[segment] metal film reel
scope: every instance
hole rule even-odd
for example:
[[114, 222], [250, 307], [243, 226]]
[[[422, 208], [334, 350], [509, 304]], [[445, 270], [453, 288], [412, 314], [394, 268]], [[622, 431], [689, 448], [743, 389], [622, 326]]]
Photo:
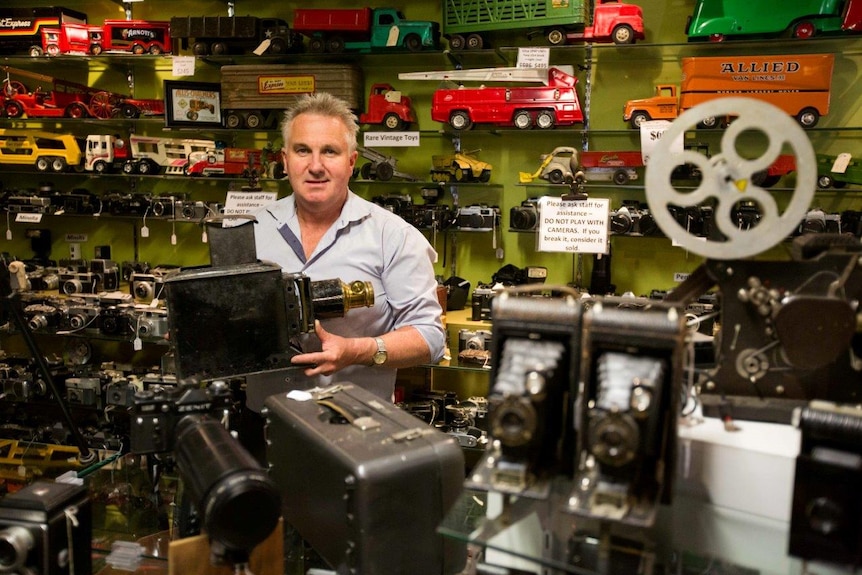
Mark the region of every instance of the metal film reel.
[[[816, 189], [816, 158], [807, 135], [791, 116], [771, 104], [748, 98], [730, 97], [711, 101], [687, 110], [675, 120], [659, 141], [646, 168], [646, 197], [651, 213], [662, 230], [680, 246], [696, 254], [713, 259], [734, 259], [753, 256], [766, 250], [788, 237], [804, 218]], [[792, 196], [782, 212], [771, 193], [751, 182], [754, 174], [767, 168], [777, 159], [786, 143], [792, 151], [796, 165], [796, 181]], [[711, 158], [689, 149], [681, 153], [670, 151], [671, 143], [687, 131], [696, 128], [704, 119], [731, 116], [735, 117], [722, 136], [720, 149]], [[672, 215], [669, 206], [687, 207], [700, 205], [706, 202], [714, 202], [713, 222], [726, 241], [705, 240], [690, 233]], [[749, 159], [740, 156], [735, 145], [737, 139], [744, 131], [756, 131], [765, 134], [769, 142], [767, 148], [760, 157]], [[703, 179], [695, 190], [678, 191], [670, 181], [674, 169], [684, 164], [692, 164], [700, 170]], [[733, 222], [732, 213], [734, 206], [743, 201], [755, 201], [762, 214], [756, 226], [743, 230]]]

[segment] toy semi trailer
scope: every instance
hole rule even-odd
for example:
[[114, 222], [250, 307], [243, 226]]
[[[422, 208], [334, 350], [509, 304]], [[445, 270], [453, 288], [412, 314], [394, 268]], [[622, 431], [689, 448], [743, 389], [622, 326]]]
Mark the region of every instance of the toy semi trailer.
[[327, 52], [338, 53], [346, 50], [365, 52], [388, 49], [403, 49], [414, 51], [437, 48], [439, 39], [439, 26], [436, 22], [406, 20], [400, 12], [391, 8], [366, 8], [353, 9], [297, 8], [294, 12], [293, 29], [309, 38], [309, 51], [317, 53]]
[[193, 54], [200, 56], [211, 54], [218, 55], [258, 50], [262, 53], [279, 54], [300, 50], [302, 43], [302, 37], [289, 29], [289, 25], [283, 20], [275, 18], [259, 18], [252, 16], [184, 16], [170, 18], [170, 33], [179, 44], [178, 48], [184, 50], [191, 44]]
[[588, 0], [572, 0], [564, 2], [557, 0], [444, 0], [443, 33], [453, 50], [480, 49], [486, 45], [486, 33], [520, 29], [529, 30], [531, 34], [540, 29], [550, 45], [562, 45], [568, 41], [579, 40], [628, 44], [644, 37], [643, 11], [639, 6], [614, 1], [596, 0], [591, 23]]
[[[792, 55], [692, 57], [682, 59], [682, 81], [678, 91], [675, 85], [657, 85], [655, 97], [627, 101], [625, 105], [623, 117], [635, 129], [644, 121], [661, 119], [672, 120], [684, 111], [704, 102], [723, 97], [750, 97], [773, 104], [796, 118], [804, 128], [814, 127], [821, 117], [829, 112], [832, 72], [835, 57], [831, 54], [790, 54]], [[703, 128], [718, 127], [725, 118], [707, 118], [702, 121]]]
[[342, 64], [295, 65], [287, 64], [268, 64], [264, 65], [227, 65], [221, 67], [221, 103], [226, 127], [233, 129], [245, 127], [252, 129], [277, 125], [281, 112], [295, 103], [300, 96], [307, 93], [327, 92], [343, 99], [355, 110], [361, 109], [364, 89], [363, 75], [356, 65]]

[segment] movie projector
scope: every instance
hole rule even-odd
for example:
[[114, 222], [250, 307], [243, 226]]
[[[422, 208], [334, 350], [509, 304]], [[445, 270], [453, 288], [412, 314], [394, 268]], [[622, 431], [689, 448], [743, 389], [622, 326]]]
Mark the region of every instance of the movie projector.
[[[470, 537], [487, 542], [532, 513], [538, 515], [543, 535], [541, 551], [543, 565], [596, 567], [578, 536], [588, 530], [596, 541], [617, 533], [642, 543], [646, 540], [632, 534], [653, 528], [661, 503], [670, 503], [675, 462], [676, 428], [683, 398], [692, 388], [721, 397], [740, 396], [740, 403], [757, 404], [768, 420], [780, 416], [789, 424], [792, 410], [818, 397], [842, 402], [856, 397], [860, 363], [853, 347], [862, 279], [858, 269], [859, 239], [830, 234], [793, 238], [790, 261], [747, 260], [785, 241], [787, 246], [809, 210], [816, 185], [817, 162], [805, 132], [790, 116], [772, 105], [745, 98], [723, 98], [686, 111], [668, 128], [651, 156], [646, 173], [646, 194], [651, 213], [665, 234], [687, 251], [707, 259], [665, 299], [636, 308], [621, 305], [620, 298], [592, 298], [587, 305], [561, 287], [561, 298], [527, 298], [507, 290], [494, 299], [491, 385], [488, 398], [489, 448], [467, 479], [466, 488], [483, 492], [501, 502], [493, 514], [487, 513]], [[715, 339], [716, 363], [699, 369], [707, 376], [696, 379], [690, 346], [694, 331], [686, 323], [684, 307], [717, 285], [721, 304], [721, 332]], [[709, 158], [693, 150], [675, 151], [671, 147], [706, 118], [732, 119], [720, 136], [720, 149]], [[774, 195], [751, 181], [784, 153], [794, 155], [797, 171], [792, 195]], [[673, 215], [686, 208], [707, 208], [714, 214], [714, 231], [706, 238], [690, 234]], [[682, 166], [695, 167], [702, 175], [695, 188], [676, 189], [671, 175]], [[760, 214], [753, 225], [740, 226], [734, 216], [741, 206], [755, 206]], [[751, 149], [760, 151], [755, 158], [742, 153]]]

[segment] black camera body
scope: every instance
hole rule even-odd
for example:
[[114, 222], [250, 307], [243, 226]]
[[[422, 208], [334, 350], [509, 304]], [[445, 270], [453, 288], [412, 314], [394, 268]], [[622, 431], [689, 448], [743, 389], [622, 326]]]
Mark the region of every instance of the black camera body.
[[130, 335], [133, 331], [132, 316], [130, 310], [133, 304], [120, 304], [105, 307], [100, 311], [97, 324], [101, 334], [113, 336], [123, 336]]
[[3, 573], [51, 575], [65, 575], [69, 573], [90, 573], [92, 569], [91, 550], [92, 528], [92, 510], [85, 486], [43, 481], [37, 481], [0, 499], [0, 545], [3, 549]]
[[610, 230], [612, 234], [619, 235], [650, 236], [660, 235], [660, 231], [653, 217], [646, 206], [635, 200], [626, 200], [619, 209], [612, 211], [610, 215]]
[[413, 202], [411, 196], [407, 194], [389, 194], [385, 196], [374, 196], [371, 201], [381, 206], [408, 221], [413, 222]]
[[466, 229], [478, 231], [490, 231], [496, 229], [499, 218], [499, 209], [495, 206], [490, 207], [485, 205], [470, 205], [459, 209], [456, 220], [456, 224], [459, 229]]
[[799, 226], [797, 232], [798, 234], [817, 233], [831, 233], [836, 234], [842, 232], [841, 223], [841, 215], [837, 213], [828, 213], [818, 208], [808, 210]]
[[471, 321], [483, 321], [491, 319], [492, 311], [492, 301], [496, 294], [495, 290], [489, 287], [478, 286], [473, 291], [471, 297]]
[[103, 207], [109, 214], [120, 216], [130, 216], [141, 217], [150, 212], [151, 206], [151, 198], [147, 195], [139, 193], [130, 193], [112, 192], [104, 196], [103, 201]]
[[525, 231], [532, 231], [537, 229], [539, 221], [538, 199], [529, 199], [524, 201], [518, 206], [513, 206], [510, 210], [510, 228], [514, 230]]
[[454, 219], [454, 212], [450, 206], [443, 204], [429, 204], [414, 205], [413, 209], [413, 218], [412, 222], [414, 226], [420, 229], [431, 229], [444, 230], [450, 227]]

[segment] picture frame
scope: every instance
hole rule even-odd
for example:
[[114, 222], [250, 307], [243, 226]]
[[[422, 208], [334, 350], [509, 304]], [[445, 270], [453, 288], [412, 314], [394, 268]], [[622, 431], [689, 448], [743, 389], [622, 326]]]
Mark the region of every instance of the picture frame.
[[219, 83], [164, 80], [165, 118], [166, 126], [170, 128], [178, 127], [213, 128], [222, 127], [223, 123], [221, 108], [221, 95]]

